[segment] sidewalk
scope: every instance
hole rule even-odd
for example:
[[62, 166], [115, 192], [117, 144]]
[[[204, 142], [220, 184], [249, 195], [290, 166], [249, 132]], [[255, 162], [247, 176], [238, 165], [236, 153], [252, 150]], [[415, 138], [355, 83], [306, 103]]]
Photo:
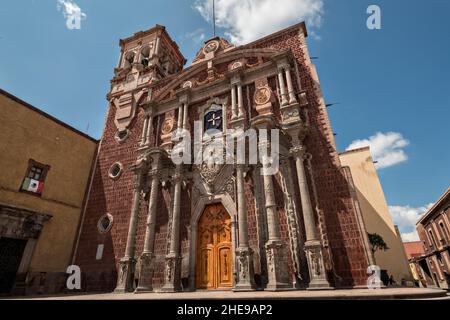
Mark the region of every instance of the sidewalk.
[[214, 291], [205, 291], [174, 293], [155, 293], [133, 294], [135, 293], [119, 294], [110, 293], [104, 294], [90, 294], [68, 295], [46, 297], [42, 296], [34, 297], [10, 298], [8, 299], [28, 299], [51, 300], [167, 300], [197, 300], [208, 299], [219, 300], [250, 299], [254, 300], [263, 299], [286, 299], [297, 300], [332, 299], [330, 300], [343, 299], [362, 299], [366, 300], [375, 299], [426, 299], [437, 298], [446, 296], [446, 291], [442, 290], [423, 288], [385, 288], [376, 290], [364, 289], [336, 290], [318, 291], [295, 291], [273, 292], [264, 291], [248, 292]]

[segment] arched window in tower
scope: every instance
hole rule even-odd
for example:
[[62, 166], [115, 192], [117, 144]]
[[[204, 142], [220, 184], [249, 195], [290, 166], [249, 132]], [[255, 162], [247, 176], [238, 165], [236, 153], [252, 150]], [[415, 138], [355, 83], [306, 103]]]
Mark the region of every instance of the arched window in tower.
[[145, 46], [141, 51], [141, 63], [144, 67], [148, 67], [150, 63], [150, 48], [149, 46]]
[[131, 68], [131, 67], [135, 60], [135, 53], [133, 51], [129, 51], [131, 52], [126, 53], [124, 61], [124, 63], [123, 67], [126, 68]]

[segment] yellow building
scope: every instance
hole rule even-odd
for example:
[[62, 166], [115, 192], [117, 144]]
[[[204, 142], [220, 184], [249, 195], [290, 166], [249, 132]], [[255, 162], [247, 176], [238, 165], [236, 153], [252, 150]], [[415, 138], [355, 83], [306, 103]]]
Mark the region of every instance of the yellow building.
[[389, 248], [387, 251], [376, 251], [374, 259], [374, 263], [379, 266], [382, 270], [386, 270], [389, 276], [392, 275], [397, 284], [405, 283], [412, 280], [411, 273], [406, 255], [398, 228], [394, 225], [378, 176], [370, 151], [369, 147], [346, 151], [340, 154], [340, 159], [342, 166], [349, 168], [353, 179], [357, 200], [358, 200], [364, 223], [367, 232], [371, 234], [377, 234], [381, 236]]
[[0, 294], [47, 293], [58, 291], [65, 285], [66, 269], [71, 263], [72, 252], [94, 160], [98, 141], [52, 117], [8, 93], [0, 89], [0, 166], [2, 173], [0, 177]]

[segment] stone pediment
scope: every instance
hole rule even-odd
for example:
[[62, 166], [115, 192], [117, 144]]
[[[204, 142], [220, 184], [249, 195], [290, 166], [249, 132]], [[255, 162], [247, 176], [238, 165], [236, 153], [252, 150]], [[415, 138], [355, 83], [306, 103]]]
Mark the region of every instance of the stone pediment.
[[[229, 65], [227, 70], [251, 68], [259, 64], [252, 64], [246, 63], [246, 61], [252, 60], [263, 59], [270, 60], [281, 53], [279, 50], [267, 48], [263, 49], [256, 49], [238, 48], [232, 47], [231, 49], [221, 54], [214, 57], [211, 61], [201, 60], [193, 64], [182, 72], [169, 83], [158, 94], [154, 96], [154, 101], [159, 102], [168, 99], [172, 93], [181, 88], [186, 87], [192, 88], [193, 90], [197, 87], [207, 83], [208, 72], [214, 69], [214, 66], [225, 64]], [[217, 77], [213, 79], [224, 78], [216, 74]]]
[[193, 60], [192, 65], [204, 61], [210, 60], [219, 55], [235, 48], [235, 46], [231, 44], [225, 39], [219, 37], [215, 37], [205, 42], [205, 44], [197, 53]]

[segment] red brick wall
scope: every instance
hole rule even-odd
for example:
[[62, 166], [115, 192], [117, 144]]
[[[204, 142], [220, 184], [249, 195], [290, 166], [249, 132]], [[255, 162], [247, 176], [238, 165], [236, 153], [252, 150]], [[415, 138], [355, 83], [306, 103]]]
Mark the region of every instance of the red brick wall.
[[[349, 286], [365, 285], [367, 278], [366, 272], [367, 262], [364, 252], [362, 239], [347, 182], [340, 168], [337, 153], [329, 139], [329, 132], [333, 131], [328, 125], [328, 116], [324, 107], [319, 104], [320, 97], [316, 93], [314, 80], [311, 74], [311, 70], [304, 54], [301, 41], [297, 29], [264, 42], [258, 42], [251, 46], [255, 48], [271, 48], [280, 50], [291, 49], [299, 70], [302, 90], [306, 90], [308, 102], [308, 113], [311, 129], [310, 133], [305, 141], [308, 151], [312, 156], [312, 167], [318, 195], [318, 207], [325, 213], [325, 223], [328, 239], [330, 244], [332, 259], [335, 268], [336, 278], [335, 285], [340, 287]], [[310, 188], [312, 183], [309, 176]], [[292, 80], [296, 82], [294, 75]]]

